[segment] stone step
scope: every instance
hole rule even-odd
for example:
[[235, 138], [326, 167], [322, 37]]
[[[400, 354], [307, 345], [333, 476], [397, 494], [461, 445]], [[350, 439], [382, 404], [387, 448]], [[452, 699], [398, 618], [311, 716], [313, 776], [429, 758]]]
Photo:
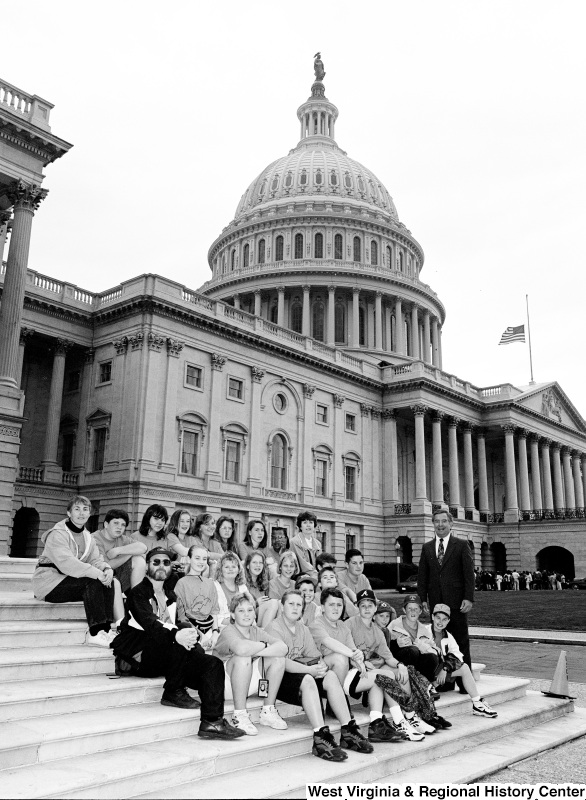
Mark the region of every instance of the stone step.
[[31, 576], [21, 572], [11, 573], [2, 572], [0, 566], [0, 587], [3, 592], [31, 592]]
[[[199, 711], [187, 711], [161, 706], [159, 700], [124, 706], [31, 718], [21, 721], [6, 722], [3, 726], [3, 736], [0, 742], [0, 769], [46, 762], [142, 744], [163, 739], [180, 738], [195, 734], [199, 721]], [[484, 675], [480, 688], [490, 704], [500, 705], [523, 697], [527, 681], [522, 679], [497, 677]], [[451, 719], [470, 714], [470, 698], [451, 692], [450, 700], [440, 701], [440, 713]], [[283, 714], [298, 713], [299, 708], [283, 705]], [[115, 685], [134, 680], [129, 678], [111, 682]], [[255, 699], [257, 713], [262, 701]]]
[[4, 649], [52, 647], [66, 645], [72, 646], [84, 644], [87, 623], [83, 621], [40, 621], [22, 620], [17, 622], [0, 621], [0, 652]]
[[[419, 743], [377, 744], [372, 755], [350, 753], [347, 762], [338, 765], [311, 756], [311, 731], [304, 715], [288, 717], [289, 730], [277, 731], [260, 727], [258, 736], [226, 743], [205, 741], [196, 737], [193, 722], [190, 736], [176, 730], [177, 738], [143, 743], [137, 742], [121, 750], [113, 740], [112, 750], [8, 769], [0, 772], [3, 798], [119, 798], [123, 797], [194, 798], [305, 797], [305, 782], [371, 781], [394, 770], [393, 781], [403, 782], [401, 770], [410, 770], [416, 761], [419, 767], [430, 761], [441, 766], [440, 759], [459, 754], [476, 742], [484, 743], [550, 722], [571, 709], [570, 701], [554, 701], [539, 695], [535, 697], [521, 697], [499, 706], [499, 719], [489, 720], [473, 717], [470, 713], [456, 718], [453, 729], [439, 732]], [[368, 714], [361, 708], [356, 715], [364, 733], [368, 720]], [[331, 725], [332, 730], [338, 731], [339, 725]], [[174, 711], [160, 706], [160, 711]]]
[[27, 593], [0, 591], [0, 621], [7, 621], [12, 622], [20, 620], [85, 620], [85, 612], [82, 602], [55, 604], [36, 600], [29, 589]]
[[[567, 719], [572, 716], [570, 701], [553, 701], [540, 695], [536, 697], [529, 696], [499, 706], [499, 719], [491, 720], [470, 716], [454, 724], [452, 729], [434, 734], [417, 743], [377, 744], [372, 755], [350, 753], [347, 761], [340, 764], [326, 762], [309, 755], [311, 738], [307, 736], [307, 752], [301, 755], [291, 753], [290, 757], [277, 761], [265, 747], [266, 759], [255, 765], [245, 763], [238, 769], [243, 760], [233, 757], [234, 771], [219, 771], [217, 762], [214, 774], [206, 776], [199, 764], [199, 774], [194, 774], [182, 784], [164, 784], [160, 775], [152, 776], [150, 783], [159, 782], [159, 787], [151, 786], [148, 792], [129, 796], [148, 799], [163, 798], [248, 798], [306, 798], [306, 783], [362, 783], [379, 781], [403, 784], [410, 781], [404, 775], [409, 774], [413, 783], [447, 783], [443, 773], [443, 760], [452, 759], [462, 765], [475, 758], [476, 747], [495, 748], [503, 738], [523, 741], [519, 731], [543, 729], [545, 733], [554, 723], [559, 726], [550, 746], [555, 746], [563, 730], [569, 731]], [[198, 765], [195, 761], [192, 765], [182, 770], [180, 775], [187, 777], [188, 772], [196, 773]], [[584, 728], [584, 719], [573, 729], [573, 738], [581, 735]], [[64, 795], [64, 797], [90, 797], [90, 793]], [[95, 791], [95, 797], [113, 797], [113, 795]], [[135, 783], [137, 789], [143, 781], [138, 779]], [[427, 780], [421, 777], [424, 768]]]
[[9, 681], [34, 680], [38, 679], [64, 676], [114, 672], [114, 657], [111, 649], [81, 645], [79, 646], [44, 647], [36, 648], [14, 648], [0, 651], [0, 684]]
[[0, 573], [16, 573], [32, 575], [36, 567], [38, 560], [37, 558], [13, 558], [6, 556], [0, 556]]

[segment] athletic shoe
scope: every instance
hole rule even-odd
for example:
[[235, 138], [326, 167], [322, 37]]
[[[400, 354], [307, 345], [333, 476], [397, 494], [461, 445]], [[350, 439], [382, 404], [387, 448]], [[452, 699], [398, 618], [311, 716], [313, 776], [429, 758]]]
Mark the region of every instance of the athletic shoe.
[[408, 719], [409, 724], [417, 731], [420, 733], [428, 735], [435, 733], [436, 729], [434, 726], [426, 722], [422, 719], [416, 714], [412, 718]]
[[404, 717], [399, 723], [395, 725], [395, 730], [400, 734], [403, 739], [410, 741], [423, 741], [425, 738], [424, 734], [417, 731]]
[[221, 718], [214, 722], [207, 720], [201, 720], [198, 732], [198, 736], [208, 739], [213, 739], [232, 740], [245, 735], [244, 731], [229, 724], [224, 718]]
[[201, 705], [199, 701], [191, 697], [185, 689], [181, 689], [173, 691], [165, 690], [160, 701], [162, 705], [185, 709], [197, 709]]
[[282, 719], [278, 711], [274, 705], [267, 706], [263, 706], [260, 713], [259, 724], [279, 730], [284, 730], [288, 728], [286, 721]]
[[495, 718], [499, 715], [484, 702], [483, 698], [480, 698], [480, 700], [473, 703], [473, 715], [476, 715], [489, 718]]
[[238, 713], [234, 712], [231, 721], [233, 726], [243, 731], [247, 735], [254, 736], [258, 734], [258, 730], [252, 722], [248, 712], [244, 711]]
[[427, 721], [434, 726], [436, 730], [447, 729], [452, 727], [452, 723], [440, 716], [436, 714]]
[[85, 644], [91, 646], [96, 646], [100, 647], [109, 648], [113, 638], [110, 634], [103, 630], [102, 630], [93, 636], [89, 634], [89, 630], [86, 634], [85, 640]]
[[369, 724], [368, 733], [368, 739], [370, 742], [381, 743], [388, 743], [402, 741], [402, 737], [398, 735], [393, 725], [383, 716], [383, 717], [373, 721]]
[[325, 760], [337, 762], [345, 761], [348, 755], [337, 745], [333, 736], [330, 731], [328, 726], [324, 726], [313, 734], [313, 739], [312, 754]]
[[370, 743], [361, 733], [355, 720], [351, 719], [349, 723], [341, 728], [340, 743], [339, 747], [364, 753], [372, 753], [374, 749]]

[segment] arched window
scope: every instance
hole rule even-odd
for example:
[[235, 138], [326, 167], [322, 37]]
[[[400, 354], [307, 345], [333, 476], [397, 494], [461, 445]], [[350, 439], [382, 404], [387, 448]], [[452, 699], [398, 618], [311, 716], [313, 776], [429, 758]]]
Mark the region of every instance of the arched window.
[[348, 189], [352, 189], [352, 178], [349, 173], [350, 172], [346, 172], [345, 175], [344, 180], [344, 184], [347, 190]]
[[342, 235], [338, 233], [334, 238], [334, 258], [337, 260], [343, 260], [343, 239]]
[[346, 310], [343, 303], [337, 303], [335, 307], [335, 343], [344, 343], [346, 339], [345, 330], [345, 324]]
[[271, 487], [277, 489], [285, 490], [287, 487], [287, 444], [284, 438], [281, 434], [275, 434], [272, 441], [271, 452]]
[[258, 264], [265, 264], [265, 251], [266, 247], [265, 238], [259, 240], [258, 247]]
[[399, 251], [398, 261], [399, 271], [402, 272], [404, 271], [404, 260], [403, 253]]
[[393, 269], [392, 256], [392, 251], [390, 246], [387, 246], [386, 249], [387, 258], [387, 262], [389, 269]]
[[356, 263], [361, 261], [361, 241], [359, 236], [355, 236], [353, 240], [353, 259]]
[[248, 267], [249, 263], [250, 252], [250, 248], [249, 244], [245, 244], [243, 251], [243, 265], [244, 267]]
[[298, 333], [302, 333], [302, 305], [298, 302], [294, 302], [291, 308], [291, 315], [290, 324], [291, 330]]
[[235, 263], [236, 253], [235, 249], [232, 249], [231, 254], [231, 271], [234, 271], [235, 267]]
[[320, 169], [319, 168], [316, 172], [315, 177], [315, 182], [317, 186], [321, 185], [323, 181], [323, 177], [322, 173]]
[[312, 336], [319, 341], [324, 341], [324, 329], [325, 307], [323, 303], [317, 300], [313, 305], [312, 312]]
[[275, 247], [275, 261], [283, 261], [284, 245], [284, 239], [282, 235], [276, 236]]
[[300, 233], [296, 233], [294, 241], [294, 259], [303, 259], [303, 235]]
[[378, 264], [378, 245], [376, 241], [372, 240], [371, 243], [371, 264], [377, 266]]
[[359, 345], [364, 346], [366, 345], [366, 315], [364, 307], [361, 306], [359, 309]]
[[316, 233], [315, 237], [314, 250], [314, 257], [317, 259], [323, 259], [323, 233]]

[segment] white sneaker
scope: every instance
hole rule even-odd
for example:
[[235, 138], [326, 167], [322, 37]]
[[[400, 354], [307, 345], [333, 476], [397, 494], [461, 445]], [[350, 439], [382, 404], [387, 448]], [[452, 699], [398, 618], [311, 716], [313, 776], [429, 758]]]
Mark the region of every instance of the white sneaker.
[[237, 714], [235, 712], [232, 717], [232, 725], [244, 731], [248, 735], [254, 736], [258, 734], [258, 730], [252, 722], [248, 712], [241, 712]]
[[414, 729], [420, 733], [429, 735], [436, 732], [436, 728], [423, 720], [416, 714], [413, 717], [407, 720], [408, 722]]
[[480, 700], [473, 703], [473, 715], [482, 716], [488, 718], [496, 718], [499, 714], [491, 708], [481, 697]]
[[424, 740], [425, 736], [414, 728], [409, 722], [409, 721], [404, 718], [395, 726], [397, 731], [401, 734], [404, 739], [411, 741], [420, 741]]
[[283, 730], [288, 728], [286, 721], [282, 719], [278, 711], [274, 705], [267, 706], [263, 706], [260, 713], [259, 724], [270, 727], [274, 729]]
[[110, 636], [110, 634], [102, 630], [93, 636], [89, 634], [89, 630], [86, 634], [85, 640], [85, 644], [92, 646], [97, 646], [102, 647], [109, 648], [113, 637]]

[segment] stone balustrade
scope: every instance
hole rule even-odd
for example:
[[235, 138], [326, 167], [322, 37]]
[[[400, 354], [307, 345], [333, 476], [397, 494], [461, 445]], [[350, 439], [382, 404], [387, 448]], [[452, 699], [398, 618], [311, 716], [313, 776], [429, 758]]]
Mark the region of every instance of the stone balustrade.
[[50, 113], [54, 105], [36, 95], [32, 95], [1, 79], [0, 80], [0, 110], [7, 110], [34, 125], [50, 131], [49, 121]]

